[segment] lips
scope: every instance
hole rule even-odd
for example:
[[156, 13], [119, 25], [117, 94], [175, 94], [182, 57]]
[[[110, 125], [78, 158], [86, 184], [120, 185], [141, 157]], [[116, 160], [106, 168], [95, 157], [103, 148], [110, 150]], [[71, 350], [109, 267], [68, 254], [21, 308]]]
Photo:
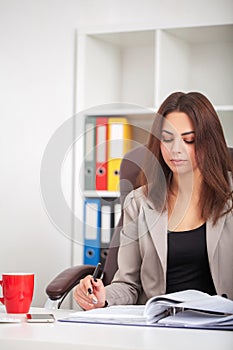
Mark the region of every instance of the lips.
[[171, 161], [170, 159], [171, 163], [177, 166], [179, 166], [183, 165], [187, 163], [187, 160], [183, 159], [171, 159]]

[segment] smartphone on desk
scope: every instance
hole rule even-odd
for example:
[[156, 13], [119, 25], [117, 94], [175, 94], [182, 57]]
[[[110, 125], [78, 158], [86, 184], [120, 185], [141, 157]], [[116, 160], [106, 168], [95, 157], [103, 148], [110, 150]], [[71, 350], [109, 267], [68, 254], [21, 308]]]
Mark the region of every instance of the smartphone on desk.
[[55, 322], [55, 318], [53, 314], [40, 314], [28, 313], [30, 314], [26, 314], [26, 321], [30, 323], [50, 323]]

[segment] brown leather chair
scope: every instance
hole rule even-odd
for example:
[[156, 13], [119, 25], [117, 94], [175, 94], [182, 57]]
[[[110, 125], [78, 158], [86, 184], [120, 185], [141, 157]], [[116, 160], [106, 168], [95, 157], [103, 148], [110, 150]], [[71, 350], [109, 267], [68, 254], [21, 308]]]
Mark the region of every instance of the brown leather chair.
[[[79, 283], [80, 279], [84, 278], [85, 276], [94, 272], [95, 266], [87, 265], [80, 265], [78, 266], [70, 267], [59, 274], [49, 283], [46, 289], [46, 292], [49, 298], [49, 302], [52, 307], [59, 308], [62, 302], [68, 293]], [[122, 160], [120, 172], [120, 181], [121, 203], [122, 207], [126, 196], [132, 189], [137, 188], [136, 180], [140, 170], [143, 169], [143, 165], [148, 149], [144, 146], [139, 146], [126, 154]], [[122, 213], [119, 222], [114, 231], [103, 271], [103, 282], [105, 286], [111, 283], [113, 277], [118, 267], [117, 262], [117, 257], [119, 245], [119, 234], [121, 229], [123, 218], [123, 211]], [[233, 159], [233, 148], [229, 148], [232, 161]]]
[[[45, 304], [48, 306], [52, 305], [52, 307], [59, 308], [62, 302], [66, 296], [79, 282], [83, 278], [87, 275], [93, 273], [95, 266], [87, 265], [81, 265], [77, 266], [71, 267], [63, 271], [52, 280], [48, 285], [46, 289], [46, 292], [49, 298], [48, 302]], [[121, 206], [123, 206], [124, 200], [127, 194], [133, 189], [137, 187], [136, 182], [140, 169], [143, 169], [143, 164], [147, 150], [147, 148], [142, 145], [126, 153], [121, 163], [120, 174], [120, 196]], [[117, 258], [119, 243], [119, 234], [121, 229], [123, 218], [123, 211], [122, 213], [119, 222], [114, 231], [102, 273], [103, 275], [103, 283], [107, 286], [111, 281], [118, 267], [117, 262]]]

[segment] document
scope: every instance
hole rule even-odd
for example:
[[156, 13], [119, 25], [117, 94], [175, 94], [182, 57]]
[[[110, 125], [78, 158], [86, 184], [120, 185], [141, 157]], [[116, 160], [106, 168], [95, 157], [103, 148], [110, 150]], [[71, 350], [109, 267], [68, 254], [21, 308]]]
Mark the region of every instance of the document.
[[134, 305], [112, 306], [106, 308], [87, 311], [80, 311], [72, 314], [67, 318], [59, 321], [73, 322], [90, 323], [119, 324], [123, 324], [143, 326], [150, 326], [196, 328], [233, 330], [233, 301], [216, 295], [212, 296], [202, 292], [194, 290], [182, 291], [153, 297], [147, 301], [146, 305]]
[[95, 309], [87, 311], [80, 311], [72, 313], [68, 318], [62, 319], [58, 321], [74, 322], [85, 323], [93, 323], [116, 324], [130, 324], [134, 325], [145, 324], [147, 319], [144, 313], [145, 305], [121, 305], [119, 306], [112, 306], [105, 308]]

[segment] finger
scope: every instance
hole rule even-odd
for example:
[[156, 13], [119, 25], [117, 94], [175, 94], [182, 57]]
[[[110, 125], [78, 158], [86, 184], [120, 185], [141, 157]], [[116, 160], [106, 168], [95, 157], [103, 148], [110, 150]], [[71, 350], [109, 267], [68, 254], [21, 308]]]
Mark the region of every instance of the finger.
[[83, 309], [88, 310], [89, 310], [94, 308], [94, 304], [90, 302], [89, 301], [89, 300], [84, 299], [80, 297], [78, 301], [79, 307], [80, 305]]
[[82, 297], [83, 299], [83, 293], [79, 285], [78, 286], [77, 285], [73, 291], [73, 296], [75, 300], [79, 303], [79, 301]]
[[90, 309], [90, 306], [95, 306], [93, 305], [97, 304], [97, 300], [95, 296], [94, 295], [92, 296], [88, 295], [88, 296], [83, 292], [82, 288], [78, 285], [75, 289], [73, 293], [74, 298], [79, 305], [85, 309]]
[[93, 293], [93, 288], [92, 281], [93, 279], [91, 275], [86, 276], [84, 279], [81, 280], [81, 285], [83, 289], [85, 294], [88, 295]]
[[81, 279], [79, 283], [76, 288], [76, 293], [79, 293], [83, 295], [84, 296], [88, 296], [93, 293], [92, 286], [90, 280], [89, 281], [89, 282], [84, 280], [86, 279]]
[[[96, 296], [94, 293], [93, 289], [91, 276], [88, 276], [88, 278], [85, 278], [80, 281], [80, 294], [83, 300], [90, 303], [97, 304], [98, 301]], [[79, 289], [77, 289], [77, 294], [79, 291]]]
[[80, 280], [80, 282], [75, 288], [73, 294], [75, 299], [79, 299], [80, 298], [84, 299], [89, 295], [86, 290], [86, 288], [83, 282], [83, 280]]
[[103, 283], [101, 279], [93, 279], [93, 277], [91, 282], [94, 288], [95, 289], [99, 291], [100, 290], [104, 288], [104, 287]]
[[82, 280], [80, 280], [80, 282], [76, 287], [74, 291], [74, 297], [78, 297], [76, 298], [82, 297], [82, 298], [86, 296], [86, 291], [84, 286], [82, 282]]

